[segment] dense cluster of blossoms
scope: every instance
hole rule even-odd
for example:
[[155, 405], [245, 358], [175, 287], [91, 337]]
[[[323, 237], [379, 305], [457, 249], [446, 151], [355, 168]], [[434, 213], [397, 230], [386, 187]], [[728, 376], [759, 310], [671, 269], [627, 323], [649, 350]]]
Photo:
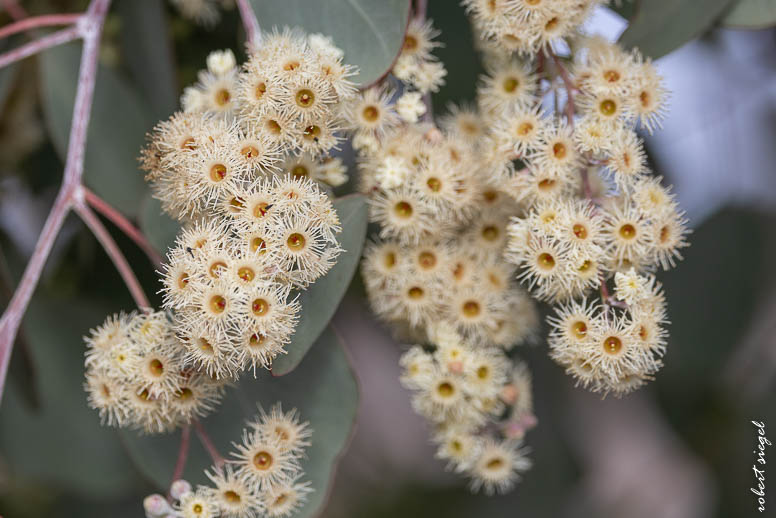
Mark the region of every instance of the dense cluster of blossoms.
[[[502, 187], [480, 174], [477, 138], [463, 121], [470, 111], [460, 110], [441, 129], [418, 119], [427, 109], [421, 102], [417, 82], [425, 63], [433, 63], [443, 69], [428, 53], [438, 44], [431, 40], [436, 34], [429, 22], [413, 21], [393, 73], [404, 84], [401, 94], [376, 89], [364, 91], [349, 114], [355, 130], [354, 145], [358, 152], [360, 190], [370, 197], [370, 219], [380, 226], [379, 237], [367, 245], [361, 270], [371, 306], [380, 318], [390, 323], [402, 340], [418, 343], [402, 356], [403, 384], [414, 391], [413, 407], [432, 422], [439, 456], [449, 462], [450, 468], [471, 476], [473, 490], [507, 491], [530, 465], [521, 442], [525, 431], [534, 425], [529, 372], [519, 363], [516, 367], [504, 351], [535, 336], [539, 318], [534, 305], [516, 281], [516, 267], [504, 261], [508, 219], [520, 208]], [[418, 69], [408, 75], [409, 62], [416, 62]], [[410, 96], [416, 96], [417, 107], [408, 108]], [[435, 83], [436, 89], [445, 73], [440, 72]]]
[[[249, 58], [240, 70], [231, 51], [211, 52], [197, 84], [184, 90], [183, 109], [155, 127], [140, 158], [154, 196], [160, 200], [163, 210], [181, 223], [181, 229], [163, 267], [164, 311], [113, 315], [87, 337], [86, 386], [89, 403], [108, 425], [134, 428], [146, 433], [169, 432], [211, 412], [223, 396], [226, 386], [247, 370], [268, 369], [292, 338], [301, 308], [297, 294], [331, 269], [342, 251], [335, 236], [342, 228], [324, 185], [339, 185], [347, 180], [342, 162], [328, 155], [342, 138], [338, 133], [356, 90], [348, 78], [355, 71], [342, 63], [342, 52], [327, 38], [287, 29], [264, 36], [249, 52]], [[221, 517], [287, 516], [301, 504], [310, 487], [298, 481], [302, 474], [299, 462], [310, 435], [309, 426], [299, 423], [295, 413], [283, 414], [278, 407], [251, 424], [233, 460], [207, 474], [217, 488], [200, 487], [195, 491], [181, 481], [174, 509], [156, 495], [147, 501], [148, 516]]]
[[164, 312], [122, 314], [109, 317], [105, 323], [92, 331], [87, 339], [86, 366], [86, 388], [90, 406], [99, 410], [101, 419], [111, 426], [130, 426], [153, 433], [171, 430], [211, 411], [223, 395], [224, 384], [204, 373], [185, 368], [179, 340], [174, 335], [170, 321]]
[[305, 501], [307, 496], [312, 490], [309, 482], [302, 482], [303, 473], [299, 461], [305, 457], [305, 448], [309, 446], [312, 433], [308, 423], [300, 422], [296, 410], [284, 413], [278, 403], [267, 413], [262, 410], [259, 417], [244, 429], [241, 444], [235, 444], [236, 450], [232, 452], [232, 459], [211, 468], [206, 474], [213, 486], [200, 485], [195, 489], [185, 480], [174, 481], [171, 488], [172, 505], [161, 495], [156, 494], [145, 497], [144, 506], [146, 518], [254, 518], [260, 516], [275, 518], [291, 516]]
[[621, 396], [641, 386], [658, 371], [667, 344], [665, 298], [653, 272], [674, 266], [686, 241], [686, 221], [668, 187], [650, 173], [638, 128], [652, 133], [664, 115], [668, 96], [654, 67], [635, 50], [629, 52], [577, 28], [601, 1], [464, 0], [483, 54], [487, 73], [478, 84], [476, 107], [455, 107], [438, 122], [418, 121], [426, 107], [407, 108], [407, 98], [421, 89], [404, 66], [420, 54], [420, 62], [442, 66], [430, 56], [436, 34], [429, 22], [414, 21], [392, 74], [401, 82], [399, 94], [384, 89], [363, 92], [349, 116], [356, 130], [353, 143], [359, 154], [360, 189], [370, 197], [370, 218], [379, 225], [379, 238], [367, 247], [361, 269], [371, 307], [403, 340], [418, 343], [402, 356], [403, 383], [414, 391], [413, 407], [432, 422], [440, 457], [449, 460], [452, 468], [472, 476], [472, 488], [503, 491], [511, 488], [519, 473], [529, 466], [518, 439], [536, 423], [531, 411], [530, 378], [524, 365], [513, 366], [505, 351], [535, 335], [538, 316], [534, 305], [516, 283], [520, 281], [535, 299], [555, 305], [549, 340], [551, 357], [588, 390]]

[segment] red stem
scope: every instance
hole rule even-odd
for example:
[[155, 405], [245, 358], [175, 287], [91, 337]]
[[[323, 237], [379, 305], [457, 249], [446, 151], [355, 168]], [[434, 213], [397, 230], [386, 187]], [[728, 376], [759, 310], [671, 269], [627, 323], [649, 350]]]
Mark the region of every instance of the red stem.
[[118, 246], [108, 231], [96, 215], [84, 202], [74, 204], [74, 209], [99, 241], [120, 274], [131, 294], [135, 302], [139, 308], [150, 308], [150, 304], [140, 284], [128, 262]]
[[0, 55], [0, 68], [4, 67], [10, 64], [28, 57], [48, 48], [69, 42], [83, 36], [81, 28], [76, 25], [56, 32], [38, 39], [6, 52]]
[[162, 263], [162, 258], [148, 241], [145, 235], [129, 221], [126, 217], [100, 197], [86, 187], [83, 187], [83, 192], [87, 203], [105, 217], [113, 223], [137, 244], [144, 252], [155, 267], [159, 267]]
[[225, 464], [225, 459], [220, 454], [199, 420], [194, 421], [194, 426], [198, 437], [203, 446], [207, 451], [213, 461], [216, 468], [220, 468]]
[[426, 17], [427, 13], [427, 0], [416, 0], [415, 10], [415, 14], [416, 18], [420, 21], [424, 21]]
[[34, 28], [61, 25], [67, 25], [76, 23], [82, 15], [81, 13], [75, 13], [71, 14], [61, 14], [47, 15], [25, 18], [0, 28], [0, 38], [4, 38], [8, 36]]
[[[77, 25], [43, 38], [10, 53], [22, 57], [68, 40], [81, 36], [84, 41], [65, 167], [62, 185], [20, 282], [0, 321], [0, 401], [3, 394], [12, 347], [22, 319], [57, 235], [67, 214], [74, 204], [81, 185], [87, 129], [90, 117], [96, 77], [100, 38], [105, 17], [111, 0], [92, 0], [87, 12]], [[8, 59], [8, 53], [0, 57], [1, 66], [22, 58]]]
[[246, 34], [247, 41], [250, 46], [258, 45], [261, 35], [261, 30], [257, 18], [249, 0], [236, 0], [236, 1]]
[[558, 57], [554, 53], [550, 52], [550, 54], [555, 64], [564, 83], [565, 88], [567, 92], [567, 101], [565, 109], [569, 125], [574, 126], [574, 117], [575, 109], [573, 89], [574, 91], [574, 85], [565, 67]]
[[189, 449], [191, 428], [188, 424], [183, 427], [181, 433], [181, 439], [178, 456], [172, 477], [171, 484], [176, 481], [182, 478], [186, 463]]
[[28, 15], [24, 8], [21, 7], [16, 0], [2, 0], [3, 5], [9, 16], [15, 20], [19, 20], [27, 17]]

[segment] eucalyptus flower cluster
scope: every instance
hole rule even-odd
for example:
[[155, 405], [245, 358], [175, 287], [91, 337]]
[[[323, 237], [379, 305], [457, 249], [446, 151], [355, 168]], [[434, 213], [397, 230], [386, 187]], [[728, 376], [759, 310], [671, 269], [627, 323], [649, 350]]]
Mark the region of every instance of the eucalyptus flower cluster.
[[[530, 375], [524, 365], [507, 356], [506, 351], [535, 337], [538, 321], [536, 307], [515, 279], [517, 268], [504, 260], [509, 217], [520, 209], [518, 203], [511, 198], [504, 182], [495, 182], [482, 174], [476, 139], [471, 139], [471, 128], [458, 124], [470, 111], [463, 108], [444, 120], [441, 128], [421, 119], [426, 110], [417, 80], [428, 62], [444, 68], [430, 53], [438, 44], [432, 40], [438, 33], [429, 22], [411, 21], [403, 49], [391, 73], [401, 86], [400, 93], [378, 87], [362, 93], [353, 103], [349, 115], [354, 131], [353, 146], [358, 150], [359, 189], [369, 197], [370, 219], [379, 226], [376, 238], [367, 245], [362, 264], [362, 274], [370, 304], [378, 317], [389, 324], [401, 340], [415, 344], [402, 357], [402, 383], [413, 392], [413, 408], [429, 420], [439, 457], [448, 462], [448, 467], [471, 478], [470, 488], [490, 493], [508, 491], [530, 465], [522, 442], [525, 432], [534, 426]], [[439, 84], [445, 74], [437, 73]]]
[[[342, 251], [336, 237], [342, 228], [324, 184], [339, 185], [347, 179], [342, 161], [329, 155], [342, 138], [339, 132], [356, 89], [347, 78], [355, 71], [342, 63], [342, 52], [324, 37], [287, 29], [264, 36], [249, 52], [248, 61], [239, 69], [231, 51], [212, 51], [197, 83], [185, 90], [181, 102], [184, 110], [157, 124], [139, 158], [153, 193], [165, 211], [182, 226], [162, 268], [163, 312], [141, 307], [141, 311], [110, 316], [86, 338], [86, 390], [90, 406], [98, 410], [103, 423], [151, 434], [168, 432], [188, 425], [213, 411], [225, 394], [226, 388], [247, 371], [271, 368], [274, 357], [285, 353], [300, 317], [299, 294], [331, 269]], [[186, 481], [176, 481], [171, 490], [174, 506], [158, 494], [145, 499], [147, 517], [222, 518], [285, 517], [297, 510], [311, 490], [300, 465], [311, 434], [308, 423], [300, 423], [295, 410], [284, 414], [278, 405], [248, 425], [232, 459], [223, 464], [215, 453], [216, 464], [207, 475], [215, 487], [200, 486], [193, 490]]]
[[[392, 72], [399, 92], [383, 88], [362, 93], [349, 113], [359, 158], [360, 189], [370, 197], [370, 219], [379, 225], [378, 238], [367, 247], [361, 271], [372, 308], [405, 341], [420, 343], [402, 357], [404, 384], [414, 391], [413, 407], [433, 423], [441, 457], [451, 461], [451, 468], [472, 475], [474, 489], [507, 490], [527, 465], [521, 452], [500, 463], [502, 479], [488, 478], [475, 459], [488, 440], [512, 441], [536, 423], [530, 409], [517, 419], [505, 419], [501, 406], [514, 403], [501, 384], [510, 388], [507, 350], [535, 336], [538, 317], [530, 297], [554, 305], [549, 339], [550, 356], [588, 390], [621, 396], [645, 384], [660, 369], [667, 342], [665, 297], [655, 272], [675, 266], [687, 244], [687, 222], [669, 187], [649, 170], [640, 131], [653, 132], [666, 114], [668, 94], [653, 64], [636, 50], [627, 51], [600, 38], [587, 35], [579, 27], [600, 1], [503, 0], [498, 2], [465, 0], [484, 60], [486, 74], [480, 78], [474, 106], [454, 106], [435, 124], [420, 107], [408, 111], [406, 98], [419, 88], [404, 66], [417, 56], [431, 56], [437, 33], [429, 22], [415, 21]], [[472, 372], [487, 358], [494, 376], [486, 399], [471, 382]], [[451, 343], [465, 352], [458, 361], [448, 359]], [[512, 452], [523, 451], [512, 442]]]
[[312, 489], [309, 482], [301, 481], [304, 475], [299, 462], [306, 457], [305, 451], [310, 445], [311, 429], [308, 422], [300, 422], [297, 411], [283, 412], [280, 404], [275, 404], [268, 413], [260, 408], [260, 415], [243, 430], [242, 440], [231, 453], [232, 457], [204, 472], [212, 484], [193, 487], [187, 480], [175, 480], [171, 487], [171, 503], [161, 495], [153, 494], [144, 499], [145, 518], [254, 518], [261, 517], [278, 518], [290, 516], [303, 505]]
[[[341, 53], [329, 40], [286, 29], [264, 37], [240, 72], [230, 51], [211, 52], [198, 84], [186, 89], [182, 101], [185, 109], [157, 125], [140, 157], [153, 191], [167, 213], [183, 224], [163, 267], [164, 312], [112, 316], [87, 339], [86, 384], [90, 402], [109, 425], [134, 427], [150, 433], [169, 431], [209, 412], [222, 395], [225, 382], [237, 380], [244, 370], [269, 369], [275, 356], [285, 353], [299, 317], [298, 293], [329, 271], [342, 251], [335, 236], [342, 229], [329, 197], [312, 178], [342, 177], [341, 167], [330, 158], [312, 159], [311, 150], [320, 155], [337, 143], [330, 131], [340, 122], [341, 101], [352, 95], [353, 87], [345, 78], [351, 69], [341, 64]], [[309, 141], [309, 130], [318, 135]]]
[[530, 373], [522, 362], [513, 363], [501, 348], [479, 346], [462, 337], [445, 321], [432, 327], [429, 331], [434, 348], [424, 348], [416, 344], [403, 354], [400, 361], [402, 368], [401, 384], [413, 391], [412, 405], [415, 410], [429, 420], [433, 427], [432, 440], [437, 447], [437, 457], [447, 462], [448, 469], [471, 477], [470, 487], [474, 492], [482, 489], [488, 494], [509, 491], [531, 465], [522, 442], [525, 432], [536, 424], [533, 409]]

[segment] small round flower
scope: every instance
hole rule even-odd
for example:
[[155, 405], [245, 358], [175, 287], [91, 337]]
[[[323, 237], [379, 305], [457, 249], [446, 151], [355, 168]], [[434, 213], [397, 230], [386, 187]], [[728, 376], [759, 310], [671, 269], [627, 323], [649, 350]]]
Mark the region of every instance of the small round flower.
[[463, 385], [459, 378], [436, 370], [429, 377], [425, 386], [413, 398], [413, 406], [417, 411], [433, 421], [440, 422], [452, 416], [460, 416], [465, 410]]
[[137, 377], [138, 383], [147, 391], [151, 397], [167, 399], [179, 388], [181, 382], [180, 373], [182, 366], [181, 357], [178, 352], [178, 345], [173, 339], [172, 343], [159, 342], [154, 349], [141, 356], [134, 357], [132, 369]]
[[573, 139], [570, 127], [563, 125], [556, 126], [545, 126], [540, 142], [528, 158], [534, 166], [556, 177], [562, 177], [579, 166], [580, 158]]
[[389, 90], [374, 87], [366, 90], [349, 103], [346, 109], [346, 117], [352, 128], [360, 132], [366, 132], [371, 135], [382, 136], [398, 123], [398, 117], [390, 102], [394, 94]]
[[276, 439], [280, 448], [291, 452], [297, 455], [302, 455], [305, 449], [311, 445], [309, 439], [313, 433], [308, 422], [301, 422], [296, 408], [284, 414], [280, 402], [271, 408], [269, 414], [260, 408], [260, 420], [248, 424], [252, 429], [264, 436]]
[[411, 123], [415, 123], [425, 114], [427, 109], [423, 101], [421, 93], [417, 92], [405, 92], [396, 102], [396, 109], [399, 116], [406, 122]]
[[180, 500], [176, 508], [183, 518], [214, 518], [218, 516], [218, 508], [216, 504], [210, 497], [208, 488], [201, 486], [196, 491], [182, 495]]
[[440, 47], [441, 43], [432, 41], [441, 33], [434, 28], [431, 20], [420, 20], [415, 18], [411, 18], [408, 25], [400, 55], [405, 58], [410, 58], [416, 62], [427, 61], [433, 58], [431, 54], [434, 48]]
[[635, 181], [639, 180], [644, 175], [648, 172], [646, 161], [646, 156], [641, 141], [635, 133], [631, 131], [623, 131], [616, 134], [617, 136], [608, 148], [606, 152], [609, 157], [607, 161], [607, 168], [614, 173], [614, 177], [617, 185], [623, 188], [631, 187]]
[[120, 381], [110, 377], [104, 372], [96, 371], [87, 371], [84, 386], [87, 396], [89, 407], [98, 410], [101, 423], [110, 426], [123, 426], [126, 421], [127, 408], [126, 395], [123, 386]]
[[420, 389], [428, 383], [428, 377], [433, 373], [434, 365], [431, 355], [427, 354], [420, 346], [414, 346], [401, 355], [399, 363], [403, 370], [400, 381], [404, 387], [411, 389]]
[[590, 338], [581, 352], [595, 371], [600, 371], [606, 383], [610, 384], [624, 375], [638, 372], [641, 366], [645, 362], [646, 354], [638, 345], [632, 329], [625, 320], [608, 313], [601, 313], [590, 330]]
[[377, 195], [369, 200], [370, 210], [370, 220], [381, 224], [380, 238], [397, 238], [400, 242], [410, 244], [419, 242], [423, 237], [429, 236], [438, 229], [439, 223], [434, 220], [432, 207], [428, 203], [423, 201], [415, 191], [403, 186]]
[[447, 428], [440, 432], [433, 439], [438, 446], [436, 457], [441, 459], [448, 460], [448, 469], [453, 469], [457, 472], [462, 472], [470, 468], [474, 460], [478, 455], [481, 445], [481, 441], [478, 436], [465, 429], [455, 428]]
[[231, 461], [237, 468], [237, 475], [248, 484], [258, 488], [262, 492], [270, 490], [281, 484], [291, 481], [301, 470], [297, 459], [292, 452], [281, 447], [278, 440], [253, 432], [245, 430], [243, 434], [242, 444], [234, 444], [238, 452], [231, 453], [236, 459]]
[[190, 424], [194, 419], [204, 417], [211, 412], [220, 401], [223, 394], [223, 388], [221, 384], [213, 382], [210, 376], [205, 374], [188, 372], [180, 383], [179, 387], [169, 399], [168, 404], [169, 411], [175, 416], [175, 422], [183, 424]]
[[266, 335], [270, 334], [284, 336], [290, 336], [293, 332], [297, 322], [300, 305], [296, 300], [288, 300], [291, 286], [268, 282], [255, 285], [251, 290], [245, 290], [241, 295], [238, 310], [241, 316], [240, 329], [248, 327]]
[[240, 370], [250, 370], [256, 378], [256, 368], [271, 368], [272, 362], [277, 355], [285, 353], [284, 345], [290, 341], [288, 334], [284, 336], [274, 333], [263, 333], [258, 329], [250, 327], [241, 331], [235, 343], [235, 352], [240, 366]]
[[569, 365], [579, 355], [582, 348], [589, 343], [593, 326], [598, 312], [598, 306], [583, 299], [581, 303], [574, 301], [555, 307], [556, 316], [548, 317], [547, 321], [552, 327], [549, 338], [550, 354], [553, 359], [563, 365]]
[[624, 273], [620, 272], [615, 273], [615, 291], [617, 298], [630, 305], [638, 303], [648, 295], [646, 283], [646, 279], [637, 273], [632, 267], [628, 272]]
[[630, 204], [623, 207], [614, 207], [606, 214], [603, 233], [609, 255], [619, 261], [627, 260], [634, 263], [648, 251], [653, 243], [653, 237], [649, 231], [648, 222], [642, 219], [636, 210]]
[[662, 120], [665, 118], [668, 98], [668, 93], [662, 83], [662, 79], [658, 74], [651, 62], [647, 60], [639, 65], [638, 70], [634, 75], [636, 83], [629, 98], [629, 110], [636, 115], [642, 127], [651, 133], [662, 124]]
[[676, 261], [683, 259], [681, 249], [687, 247], [686, 235], [691, 231], [686, 227], [687, 221], [680, 212], [670, 212], [653, 219], [651, 226], [653, 255], [652, 263], [660, 264], [665, 271], [676, 266]]
[[327, 83], [318, 77], [297, 77], [285, 84], [281, 96], [282, 109], [292, 118], [304, 124], [330, 117], [330, 112], [334, 103], [334, 97], [330, 87]]
[[530, 468], [532, 463], [525, 455], [526, 451], [519, 442], [498, 442], [488, 439], [483, 445], [478, 457], [471, 470], [473, 476], [470, 486], [473, 491], [478, 491], [482, 488], [486, 494], [503, 493], [509, 491], [520, 478], [519, 474]]
[[526, 66], [516, 61], [507, 61], [496, 65], [488, 66], [488, 74], [481, 79], [481, 84], [478, 90], [478, 103], [483, 112], [497, 114], [508, 114], [527, 107], [534, 101], [534, 92], [536, 88], [536, 78]]
[[283, 518], [291, 516], [306, 502], [307, 495], [314, 490], [310, 486], [309, 482], [301, 483], [297, 481], [299, 477], [292, 480], [277, 484], [263, 494], [264, 508], [267, 516], [271, 518]]
[[210, 497], [219, 510], [219, 518], [253, 518], [261, 515], [262, 503], [259, 497], [246, 482], [235, 473], [232, 465], [227, 464], [222, 468], [217, 468], [212, 472], [205, 472], [215, 487], [209, 491]]

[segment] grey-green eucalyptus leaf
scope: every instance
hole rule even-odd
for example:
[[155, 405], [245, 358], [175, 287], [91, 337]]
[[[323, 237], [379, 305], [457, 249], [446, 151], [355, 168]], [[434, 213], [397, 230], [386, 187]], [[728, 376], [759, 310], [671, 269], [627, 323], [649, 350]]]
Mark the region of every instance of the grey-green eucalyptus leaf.
[[636, 47], [646, 56], [656, 59], [676, 49], [710, 29], [725, 11], [733, 2], [728, 0], [641, 0], [637, 3], [635, 15], [630, 19], [630, 24], [620, 38], [620, 43], [628, 48]]
[[114, 431], [101, 425], [98, 413], [87, 406], [87, 396], [83, 388], [85, 346], [82, 337], [89, 326], [99, 325], [106, 318], [107, 308], [103, 305], [71, 297], [54, 297], [44, 291], [34, 297], [24, 319], [24, 330], [37, 373], [35, 381], [41, 398], [40, 409], [33, 409], [24, 403], [17, 386], [8, 385], [0, 407], [0, 447], [5, 467], [12, 480], [30, 479], [40, 483], [50, 483], [76, 494], [93, 498], [119, 497], [130, 491], [137, 483], [137, 477]]
[[724, 27], [747, 29], [763, 29], [776, 25], [776, 0], [739, 0], [722, 20], [721, 23]]
[[[138, 166], [137, 156], [143, 144], [145, 133], [153, 127], [154, 121], [147, 106], [131, 85], [114, 70], [101, 66], [98, 73], [86, 144], [84, 171], [84, 183], [98, 195], [127, 216], [136, 217], [142, 197], [147, 190]], [[42, 103], [50, 135], [57, 150], [64, 161], [68, 144], [80, 61], [81, 47], [77, 42], [46, 50], [40, 57], [39, 61]]]
[[366, 236], [367, 224], [367, 207], [365, 197], [361, 195], [348, 195], [335, 200], [334, 205], [341, 222], [343, 230], [337, 237], [344, 252], [339, 256], [336, 264], [328, 273], [302, 292], [299, 299], [302, 307], [300, 320], [290, 343], [286, 348], [289, 353], [277, 357], [273, 363], [272, 370], [273, 375], [280, 376], [288, 373], [296, 367], [332, 318], [353, 277], [357, 268]]
[[138, 216], [140, 228], [152, 246], [164, 257], [170, 248], [174, 245], [176, 236], [180, 229], [180, 225], [166, 214], [162, 211], [161, 202], [147, 194], [141, 202], [140, 211]]
[[121, 20], [121, 41], [122, 55], [132, 79], [142, 92], [152, 111], [155, 119], [165, 119], [174, 112], [178, 104], [178, 94], [176, 72], [168, 21], [166, 13], [164, 0], [119, 1], [115, 5]]
[[410, 10], [410, 0], [326, 0], [251, 0], [262, 30], [268, 32], [274, 27], [300, 27], [309, 33], [320, 33], [332, 38], [335, 44], [345, 52], [345, 63], [358, 66], [360, 73], [353, 79], [361, 85], [371, 84], [387, 72], [401, 49]]

